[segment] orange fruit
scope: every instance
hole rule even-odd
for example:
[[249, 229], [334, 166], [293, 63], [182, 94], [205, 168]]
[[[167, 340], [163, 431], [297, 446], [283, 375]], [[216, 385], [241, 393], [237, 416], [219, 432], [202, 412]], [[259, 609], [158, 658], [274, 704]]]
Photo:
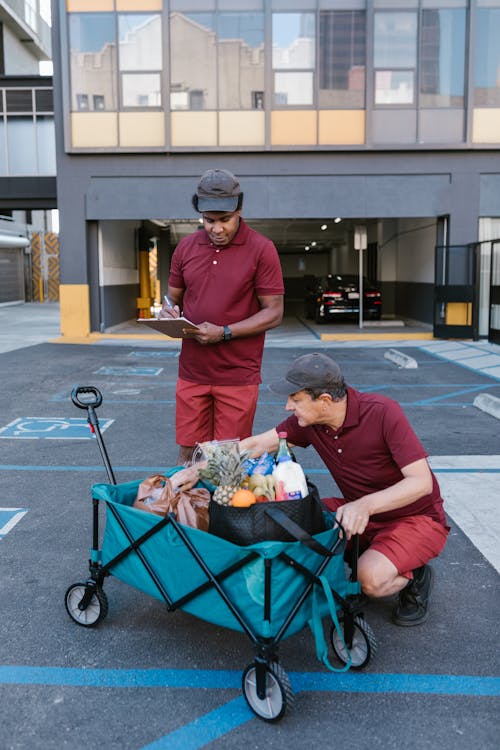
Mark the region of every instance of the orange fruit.
[[255, 494], [251, 491], [247, 489], [238, 489], [233, 495], [231, 499], [231, 505], [237, 507], [247, 507], [255, 503], [256, 499]]

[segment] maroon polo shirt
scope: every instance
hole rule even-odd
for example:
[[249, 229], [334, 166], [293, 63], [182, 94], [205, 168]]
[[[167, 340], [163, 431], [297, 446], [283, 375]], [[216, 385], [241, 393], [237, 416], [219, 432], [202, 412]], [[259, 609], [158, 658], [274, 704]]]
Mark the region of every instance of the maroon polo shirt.
[[[248, 318], [260, 310], [258, 295], [284, 295], [284, 288], [281, 267], [277, 250], [271, 241], [247, 226], [241, 219], [240, 225], [230, 244], [223, 247], [217, 247], [210, 240], [205, 230], [200, 229], [182, 240], [175, 249], [172, 259], [168, 285], [184, 290], [183, 305], [183, 314], [194, 323], [210, 322], [216, 325], [229, 325]], [[261, 382], [261, 367], [265, 333], [206, 346], [189, 339], [183, 339], [179, 363], [179, 377], [198, 384], [227, 385], [242, 385], [257, 384]]]
[[[313, 446], [323, 460], [346, 500], [351, 501], [363, 496], [392, 486], [403, 478], [402, 469], [406, 466], [428, 456], [398, 403], [384, 396], [372, 393], [363, 393], [347, 387], [347, 410], [344, 425], [336, 431], [325, 425], [300, 427], [295, 416], [290, 417], [276, 427], [276, 431], [286, 431], [290, 443], [302, 447]], [[432, 474], [433, 487], [431, 493], [403, 507], [373, 515], [371, 521], [388, 521], [403, 517], [423, 514], [431, 517], [440, 523], [446, 525], [443, 503], [436, 477]]]

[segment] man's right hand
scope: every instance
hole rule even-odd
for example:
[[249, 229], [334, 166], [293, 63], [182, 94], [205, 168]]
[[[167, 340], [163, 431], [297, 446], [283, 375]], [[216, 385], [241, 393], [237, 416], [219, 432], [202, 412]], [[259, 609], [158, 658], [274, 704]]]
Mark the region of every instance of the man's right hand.
[[163, 304], [158, 316], [160, 319], [165, 318], [176, 318], [180, 316], [180, 310], [178, 305], [174, 305], [174, 307], [169, 306], [164, 300]]

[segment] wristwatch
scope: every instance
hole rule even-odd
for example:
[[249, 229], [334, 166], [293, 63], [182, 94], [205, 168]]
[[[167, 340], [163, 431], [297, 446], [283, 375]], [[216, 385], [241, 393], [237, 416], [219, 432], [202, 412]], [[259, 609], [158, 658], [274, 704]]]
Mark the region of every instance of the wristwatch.
[[232, 333], [230, 327], [226, 325], [223, 328], [223, 341], [230, 341], [232, 337]]

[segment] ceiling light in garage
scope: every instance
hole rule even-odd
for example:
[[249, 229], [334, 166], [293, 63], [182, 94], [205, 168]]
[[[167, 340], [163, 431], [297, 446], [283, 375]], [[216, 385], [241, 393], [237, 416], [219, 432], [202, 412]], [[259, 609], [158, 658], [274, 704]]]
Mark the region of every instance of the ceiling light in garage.
[[322, 232], [323, 231], [327, 229], [327, 224], [322, 224], [320, 228], [321, 228]]
[[342, 219], [340, 217], [336, 217], [334, 220], [334, 223], [340, 223]]

